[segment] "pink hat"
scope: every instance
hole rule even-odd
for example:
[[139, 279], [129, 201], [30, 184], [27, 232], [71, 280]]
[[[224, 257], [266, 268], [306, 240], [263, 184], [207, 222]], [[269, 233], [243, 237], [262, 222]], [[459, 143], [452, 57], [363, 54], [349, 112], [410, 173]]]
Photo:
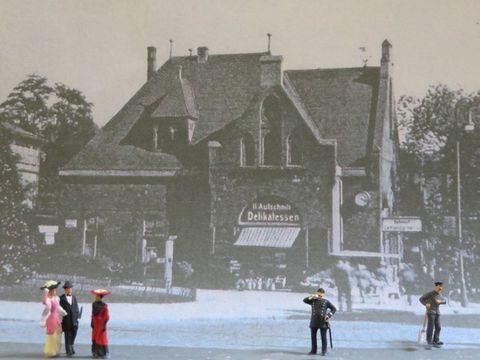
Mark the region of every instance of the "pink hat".
[[111, 291], [109, 291], [105, 289], [98, 289], [94, 290], [91, 290], [90, 293], [96, 295], [102, 295], [102, 296], [111, 294]]

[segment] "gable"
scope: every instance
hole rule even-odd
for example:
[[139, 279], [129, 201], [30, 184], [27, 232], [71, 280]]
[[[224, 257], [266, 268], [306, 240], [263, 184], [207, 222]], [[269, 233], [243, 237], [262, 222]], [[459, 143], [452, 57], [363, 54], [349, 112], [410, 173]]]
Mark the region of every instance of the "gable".
[[337, 152], [338, 162], [341, 166], [363, 165], [368, 154], [369, 140], [372, 135], [371, 127], [375, 120], [375, 112], [378, 93], [379, 68], [352, 68], [345, 69], [290, 70], [285, 73], [323, 138], [330, 139], [336, 139], [338, 146]]

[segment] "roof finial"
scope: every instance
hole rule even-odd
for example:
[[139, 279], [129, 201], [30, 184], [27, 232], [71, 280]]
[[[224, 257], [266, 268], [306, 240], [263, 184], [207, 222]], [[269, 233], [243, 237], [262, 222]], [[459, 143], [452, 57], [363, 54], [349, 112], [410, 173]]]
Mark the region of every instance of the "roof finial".
[[267, 33], [268, 41], [267, 51], [270, 55], [271, 39], [272, 35], [271, 33]]
[[367, 48], [363, 46], [359, 47], [358, 50], [362, 53], [362, 57], [363, 67], [366, 68], [369, 60], [369, 56], [367, 54]]
[[191, 48], [188, 49], [189, 53], [189, 56], [192, 56], [193, 54], [193, 49]]
[[171, 39], [169, 40], [170, 44], [170, 51], [169, 58], [172, 59], [173, 43], [173, 39]]

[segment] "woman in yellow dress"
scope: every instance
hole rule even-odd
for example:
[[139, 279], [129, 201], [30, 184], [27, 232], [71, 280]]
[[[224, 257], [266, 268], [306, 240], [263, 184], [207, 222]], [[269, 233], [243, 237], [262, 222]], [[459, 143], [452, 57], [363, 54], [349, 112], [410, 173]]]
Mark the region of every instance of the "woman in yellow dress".
[[45, 291], [42, 298], [42, 302], [45, 306], [40, 323], [42, 327], [45, 327], [47, 336], [44, 348], [44, 353], [46, 357], [55, 357], [60, 354], [62, 329], [61, 324], [61, 318], [66, 315], [65, 311], [59, 304], [59, 299], [56, 295], [56, 290], [60, 282], [49, 280], [40, 288]]

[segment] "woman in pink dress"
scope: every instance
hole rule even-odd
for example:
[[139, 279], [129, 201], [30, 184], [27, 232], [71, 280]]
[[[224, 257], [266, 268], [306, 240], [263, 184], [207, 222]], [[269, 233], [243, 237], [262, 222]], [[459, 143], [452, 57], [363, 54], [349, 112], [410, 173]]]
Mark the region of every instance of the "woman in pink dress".
[[61, 318], [66, 315], [65, 311], [59, 304], [59, 300], [56, 294], [56, 289], [60, 283], [60, 282], [49, 280], [40, 288], [44, 290], [44, 292], [41, 303], [45, 305], [42, 315], [41, 322], [41, 326], [46, 328], [46, 332], [47, 336], [44, 348], [44, 353], [46, 357], [55, 357], [60, 354], [62, 329], [61, 324]]

